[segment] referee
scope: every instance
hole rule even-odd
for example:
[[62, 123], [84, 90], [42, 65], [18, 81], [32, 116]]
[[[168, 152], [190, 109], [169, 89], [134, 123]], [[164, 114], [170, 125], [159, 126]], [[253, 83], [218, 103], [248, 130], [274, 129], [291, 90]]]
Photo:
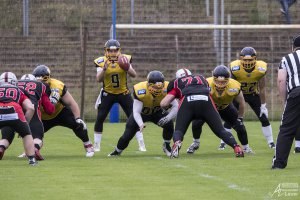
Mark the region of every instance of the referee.
[[288, 158], [291, 148], [294, 139], [296, 135], [296, 130], [299, 130], [300, 126], [300, 62], [300, 35], [294, 39], [292, 49], [293, 52], [282, 58], [279, 68], [277, 82], [280, 96], [285, 103], [284, 109], [277, 139], [277, 142], [275, 154], [272, 165], [272, 169], [284, 169], [287, 165]]

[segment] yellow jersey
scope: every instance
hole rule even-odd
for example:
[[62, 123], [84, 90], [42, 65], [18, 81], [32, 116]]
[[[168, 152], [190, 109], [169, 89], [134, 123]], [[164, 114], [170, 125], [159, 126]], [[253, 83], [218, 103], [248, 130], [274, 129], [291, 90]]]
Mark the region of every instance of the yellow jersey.
[[218, 110], [222, 110], [226, 108], [234, 99], [240, 92], [241, 88], [241, 84], [237, 81], [233, 79], [229, 78], [229, 81], [227, 85], [224, 90], [220, 94], [216, 89], [215, 85], [213, 82], [213, 77], [208, 77], [207, 80], [209, 84], [210, 90], [210, 94]]
[[146, 115], [150, 115], [160, 110], [161, 110], [160, 103], [162, 100], [167, 94], [167, 87], [169, 83], [170, 82], [166, 81], [164, 83], [164, 88], [162, 94], [159, 96], [154, 96], [149, 92], [147, 84], [147, 81], [145, 81], [134, 85], [134, 95], [135, 99], [139, 100], [139, 101], [143, 102], [142, 114]]
[[[67, 90], [67, 89], [63, 82], [62, 82], [56, 79], [50, 78], [49, 79], [47, 83], [49, 84], [51, 91], [54, 91], [59, 93], [60, 94], [60, 98], [64, 96]], [[53, 114], [49, 115], [41, 108], [42, 118], [42, 120], [49, 120], [55, 118], [61, 111], [64, 107], [64, 106], [61, 101], [57, 101], [59, 102], [55, 105], [55, 112]]]
[[[119, 94], [124, 93], [129, 91], [127, 84], [127, 72], [120, 68], [118, 62], [113, 62], [115, 63], [110, 62], [106, 70], [104, 75], [103, 86], [104, 91], [111, 94]], [[103, 68], [105, 63], [107, 59], [106, 56], [105, 56], [95, 59], [94, 62], [97, 68], [98, 67]], [[121, 54], [125, 55], [128, 59], [131, 64], [131, 55]]]
[[246, 72], [241, 64], [240, 60], [236, 60], [230, 63], [230, 69], [234, 79], [241, 83], [241, 89], [243, 92], [243, 94], [259, 94], [259, 89], [258, 84], [259, 80], [265, 76], [267, 71], [267, 63], [263, 61], [257, 60], [254, 69], [250, 73]]

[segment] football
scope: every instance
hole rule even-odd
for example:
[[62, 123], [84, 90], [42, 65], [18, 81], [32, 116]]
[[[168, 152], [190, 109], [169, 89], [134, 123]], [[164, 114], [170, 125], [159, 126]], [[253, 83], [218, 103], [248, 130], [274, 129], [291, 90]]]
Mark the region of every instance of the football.
[[120, 67], [121, 68], [126, 71], [128, 71], [130, 66], [130, 64], [128, 58], [124, 55], [120, 55], [118, 58], [118, 63]]

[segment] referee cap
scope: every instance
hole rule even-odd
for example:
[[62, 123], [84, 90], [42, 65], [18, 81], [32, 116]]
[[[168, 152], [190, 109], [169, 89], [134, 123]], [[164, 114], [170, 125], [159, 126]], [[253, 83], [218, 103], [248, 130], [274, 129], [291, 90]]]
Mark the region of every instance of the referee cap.
[[293, 47], [300, 47], [300, 35], [299, 35], [295, 37], [293, 39]]

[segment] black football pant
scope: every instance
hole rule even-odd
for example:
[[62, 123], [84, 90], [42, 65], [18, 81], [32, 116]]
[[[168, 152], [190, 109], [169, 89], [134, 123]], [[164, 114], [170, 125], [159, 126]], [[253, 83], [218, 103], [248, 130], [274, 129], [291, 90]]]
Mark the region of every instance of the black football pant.
[[[227, 144], [233, 147], [237, 145], [236, 141], [232, 134], [226, 131], [223, 126], [220, 116], [213, 103], [210, 97], [208, 96], [207, 100], [190, 100], [189, 95], [183, 99], [177, 115], [176, 121], [175, 130], [173, 137], [174, 142], [179, 141], [177, 140], [183, 141], [185, 134], [190, 123], [194, 120], [201, 120], [207, 123], [216, 136], [220, 138]], [[206, 95], [201, 95], [204, 96]]]
[[[219, 113], [222, 119], [234, 129], [237, 133], [238, 138], [242, 145], [244, 145], [248, 144], [248, 140], [246, 128], [245, 128], [244, 124], [238, 121], [237, 122], [238, 116], [238, 112], [234, 105], [231, 102], [226, 108], [222, 110], [218, 110]], [[202, 130], [203, 122], [200, 120], [194, 120], [192, 123], [193, 138], [196, 139], [200, 139], [200, 137]]]
[[45, 134], [50, 128], [57, 126], [61, 126], [66, 127], [72, 129], [76, 136], [82, 140], [82, 142], [88, 142], [89, 140], [87, 130], [84, 130], [82, 126], [76, 123], [75, 117], [70, 109], [66, 107], [64, 107], [60, 113], [54, 118], [49, 120], [42, 120], [44, 127]]
[[294, 95], [290, 95], [289, 93], [283, 113], [281, 123], [279, 130], [279, 134], [278, 134], [276, 147], [275, 156], [273, 160], [273, 167], [281, 168], [285, 168], [287, 166], [288, 158], [292, 145], [294, 139], [296, 135], [296, 130], [300, 130], [300, 98], [300, 94]]
[[103, 91], [101, 93], [101, 103], [98, 108], [98, 112], [96, 121], [94, 127], [94, 131], [97, 132], [103, 132], [103, 124], [110, 110], [114, 103], [119, 103], [128, 118], [131, 113], [132, 113], [133, 100], [130, 93], [120, 94], [110, 94]]
[[[126, 125], [125, 131], [121, 137], [119, 139], [117, 146], [118, 149], [122, 150], [126, 149], [132, 139], [136, 133], [139, 129], [139, 127], [135, 120], [133, 116], [133, 114], [131, 114], [128, 119]], [[159, 111], [155, 113], [150, 115], [141, 115], [144, 122], [145, 122], [149, 121], [155, 123], [153, 124], [157, 124], [159, 120], [167, 115], [169, 113], [162, 113], [162, 111]], [[163, 132], [162, 136], [164, 140], [171, 140], [174, 130], [173, 120], [170, 121], [161, 128], [163, 128]]]
[[[246, 101], [255, 113], [262, 125], [262, 127], [266, 127], [270, 125], [270, 123], [268, 119], [265, 115], [262, 115], [260, 118], [260, 111], [261, 103], [260, 96], [257, 94], [244, 94], [243, 97], [244, 95], [245, 103]], [[233, 127], [229, 125], [231, 124], [226, 123], [225, 122], [224, 127], [229, 129]], [[239, 104], [235, 101], [233, 101], [234, 106], [238, 109], [239, 108]]]
[[[30, 121], [29, 125], [32, 135], [33, 139], [38, 138], [42, 140], [44, 135], [44, 129], [43, 124], [41, 120], [38, 115], [38, 111], [35, 109], [34, 115]], [[2, 130], [3, 137], [8, 140], [10, 144], [11, 144], [14, 138], [15, 133], [13, 128], [9, 127], [4, 127]]]

